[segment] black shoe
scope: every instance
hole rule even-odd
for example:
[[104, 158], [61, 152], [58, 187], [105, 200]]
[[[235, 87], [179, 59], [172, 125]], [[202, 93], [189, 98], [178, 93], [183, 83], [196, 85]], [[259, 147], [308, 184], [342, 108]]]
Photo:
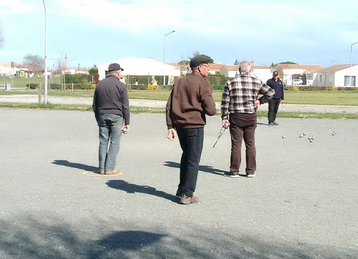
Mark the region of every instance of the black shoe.
[[273, 126], [274, 125], [278, 126], [279, 124], [275, 122], [273, 122]]
[[276, 125], [272, 122], [271, 122], [267, 125], [272, 126]]

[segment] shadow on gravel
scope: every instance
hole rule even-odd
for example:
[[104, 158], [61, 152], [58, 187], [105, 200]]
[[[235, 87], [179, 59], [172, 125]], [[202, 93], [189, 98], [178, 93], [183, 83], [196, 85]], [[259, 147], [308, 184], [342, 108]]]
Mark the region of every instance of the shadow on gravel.
[[154, 196], [155, 196], [169, 200], [173, 202], [178, 202], [178, 197], [175, 196], [162, 191], [159, 191], [155, 188], [150, 186], [144, 185], [140, 185], [129, 183], [123, 180], [109, 180], [106, 184], [110, 187], [115, 189], [124, 191], [128, 193], [139, 193], [148, 194]]
[[[46, 212], [46, 219], [40, 219], [41, 215], [30, 215], [17, 217], [18, 225], [12, 221], [0, 220], [0, 258], [68, 258], [89, 258], [93, 259], [104, 258], [132, 258], [132, 254], [147, 248], [158, 242], [166, 235], [142, 231], [134, 230], [114, 231], [109, 230], [105, 231], [105, 223], [98, 219], [94, 222], [102, 227], [102, 229], [97, 229], [95, 233], [89, 234], [82, 230], [89, 227], [92, 224], [88, 221], [85, 226], [75, 226], [65, 222], [59, 217], [52, 216]], [[107, 235], [101, 236], [102, 233], [107, 233]]]
[[[218, 169], [211, 166], [201, 165], [199, 165], [199, 171], [206, 172], [204, 173], [209, 173], [218, 175], [222, 175], [227, 171], [219, 169]], [[164, 164], [164, 166], [175, 168], [180, 168], [180, 164], [176, 162], [170, 161], [165, 161]]]
[[86, 171], [92, 171], [90, 172], [97, 171], [98, 171], [98, 167], [95, 167], [79, 163], [76, 163], [70, 162], [67, 160], [54, 160], [52, 163], [52, 164], [64, 166], [78, 169]]
[[[60, 259], [69, 258], [83, 259], [140, 258], [197, 258], [201, 259], [218, 258], [254, 258], [258, 259], [281, 258], [356, 258], [357, 250], [343, 247], [331, 247], [327, 245], [309, 244], [295, 240], [284, 240], [279, 237], [275, 238], [265, 235], [260, 237], [253, 235], [244, 235], [238, 232], [227, 232], [201, 225], [189, 224], [176, 224], [175, 229], [163, 226], [161, 222], [152, 222], [148, 219], [144, 219], [141, 225], [136, 221], [111, 219], [107, 216], [105, 220], [91, 216], [90, 220], [81, 220], [76, 223], [72, 220], [68, 222], [61, 216], [57, 216], [50, 212], [39, 212], [31, 213], [27, 211], [22, 214], [14, 215], [8, 218], [0, 218], [0, 258], [25, 258], [29, 259], [36, 258], [56, 258]], [[149, 229], [156, 229], [156, 231], [148, 230]]]

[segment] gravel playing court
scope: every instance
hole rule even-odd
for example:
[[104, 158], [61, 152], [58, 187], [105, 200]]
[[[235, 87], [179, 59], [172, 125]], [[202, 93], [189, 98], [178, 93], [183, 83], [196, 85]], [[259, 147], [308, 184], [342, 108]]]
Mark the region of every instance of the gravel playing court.
[[[208, 117], [197, 190], [201, 202], [191, 205], [179, 205], [175, 196], [179, 170], [180, 152], [178, 141], [171, 142], [166, 140], [165, 114], [133, 114], [130, 132], [122, 138], [118, 167], [123, 173], [119, 176], [100, 176], [91, 172], [97, 170], [97, 129], [92, 112], [12, 109], [0, 109], [1, 176], [0, 187], [1, 204], [0, 209], [0, 258], [233, 258], [358, 258], [358, 235], [357, 162], [358, 124], [356, 120], [278, 119], [280, 126], [268, 127], [266, 118], [260, 118], [256, 136], [258, 169], [254, 180], [243, 177], [233, 179], [222, 176], [229, 164], [230, 144], [229, 132], [225, 132], [213, 149], [214, 144], [220, 131], [220, 116]], [[314, 141], [310, 142], [307, 138], [314, 136]]]

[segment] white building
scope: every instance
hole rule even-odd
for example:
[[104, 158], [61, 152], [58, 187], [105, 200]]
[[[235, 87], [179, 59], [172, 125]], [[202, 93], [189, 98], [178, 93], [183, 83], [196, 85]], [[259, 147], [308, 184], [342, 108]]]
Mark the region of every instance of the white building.
[[[269, 67], [267, 66], [255, 66], [254, 64], [253, 70], [251, 73], [251, 75], [259, 79], [264, 83], [269, 79], [272, 77], [272, 73]], [[227, 77], [231, 78], [235, 77], [238, 72], [239, 74], [239, 65], [223, 65], [219, 72]]]
[[351, 65], [343, 64], [341, 65], [334, 65], [321, 70], [317, 74], [314, 80], [313, 85], [317, 86], [336, 87], [351, 87], [349, 86], [355, 87], [358, 85], [356, 80], [358, 75], [358, 64]]
[[304, 85], [314, 85], [315, 76], [317, 75], [317, 72], [322, 70], [323, 68], [319, 65], [309, 65], [289, 64], [277, 64], [275, 67], [279, 74], [279, 76], [285, 85], [291, 86], [295, 84], [293, 79], [300, 79], [302, 80]]
[[166, 82], [172, 83], [175, 77], [180, 77], [180, 67], [171, 65], [149, 58], [143, 58], [129, 57], [122, 59], [116, 60], [102, 64], [97, 66], [100, 80], [105, 78], [106, 72], [108, 69], [109, 64], [113, 63], [117, 63], [125, 70], [121, 73], [124, 75], [135, 76], [144, 76], [144, 75], [153, 77], [154, 76], [166, 76]]

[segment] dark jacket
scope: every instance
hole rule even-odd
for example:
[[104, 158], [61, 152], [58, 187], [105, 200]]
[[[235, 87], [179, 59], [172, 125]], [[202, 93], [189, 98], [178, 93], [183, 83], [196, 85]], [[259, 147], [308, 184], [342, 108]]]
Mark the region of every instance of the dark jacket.
[[194, 73], [175, 81], [173, 88], [166, 105], [166, 121], [168, 129], [181, 127], [184, 128], [198, 128], [203, 127], [206, 123], [205, 114], [211, 116], [216, 114], [215, 103], [212, 94], [212, 88], [209, 84], [206, 79], [202, 77], [200, 73]]
[[127, 88], [116, 76], [110, 75], [98, 83], [94, 93], [94, 95], [92, 107], [95, 115], [97, 121], [100, 114], [114, 114], [122, 116], [124, 120], [124, 125], [129, 125], [130, 121], [129, 101]]
[[275, 90], [275, 94], [272, 99], [279, 99], [284, 100], [284, 87], [282, 82], [279, 78], [276, 82], [272, 77], [271, 79], [267, 80], [267, 82], [266, 84], [271, 87], [271, 88]]

